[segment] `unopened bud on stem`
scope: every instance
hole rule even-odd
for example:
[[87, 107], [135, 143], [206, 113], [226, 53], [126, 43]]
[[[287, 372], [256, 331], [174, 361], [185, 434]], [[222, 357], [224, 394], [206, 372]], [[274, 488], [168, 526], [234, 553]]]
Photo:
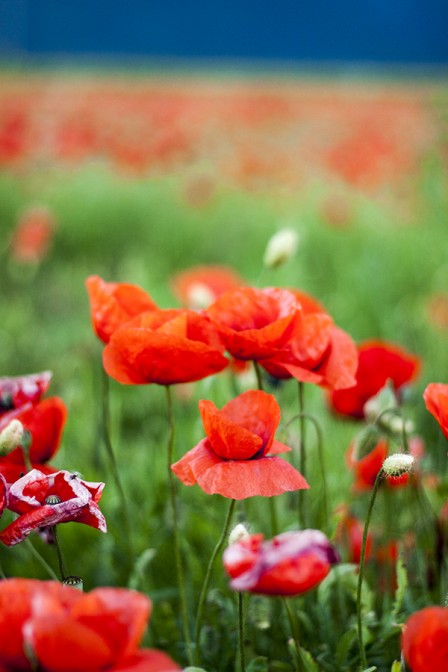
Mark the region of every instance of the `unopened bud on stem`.
[[12, 450], [21, 445], [25, 435], [25, 430], [22, 423], [18, 420], [14, 418], [0, 433], [0, 456], [8, 455]]
[[298, 233], [293, 229], [287, 228], [279, 231], [270, 238], [265, 251], [263, 261], [265, 266], [269, 268], [277, 268], [287, 261], [296, 253], [299, 241]]
[[241, 541], [249, 537], [250, 535], [245, 525], [240, 523], [235, 526], [230, 533], [228, 542], [229, 546]]
[[386, 476], [393, 477], [398, 477], [411, 472], [414, 466], [415, 458], [407, 453], [397, 453], [386, 458], [383, 463], [382, 470]]

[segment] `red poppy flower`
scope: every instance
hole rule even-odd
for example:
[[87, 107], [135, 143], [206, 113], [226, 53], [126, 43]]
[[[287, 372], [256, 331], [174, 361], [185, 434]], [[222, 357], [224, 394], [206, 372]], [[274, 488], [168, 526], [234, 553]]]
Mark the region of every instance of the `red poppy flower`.
[[197, 484], [208, 494], [219, 494], [225, 497], [239, 500], [258, 495], [268, 497], [309, 487], [302, 475], [287, 462], [277, 457], [267, 455], [288, 451], [288, 447], [274, 440], [274, 435], [280, 420], [280, 409], [273, 395], [260, 391], [247, 391], [227, 403], [220, 412], [212, 402], [203, 400], [198, 403], [207, 437], [170, 468], [185, 485]]
[[48, 475], [34, 469], [11, 485], [8, 494], [9, 498], [8, 507], [11, 511], [20, 514], [18, 518], [3, 530], [0, 534], [0, 540], [7, 546], [15, 545], [21, 541], [32, 531], [37, 528], [51, 526], [64, 522], [76, 521], [93, 527], [103, 532], [107, 531], [105, 519], [97, 504], [101, 497], [104, 484], [81, 481], [76, 475], [66, 471], [61, 471]]
[[439, 424], [444, 435], [448, 440], [448, 385], [440, 383], [430, 383], [425, 390], [423, 396], [427, 410], [434, 416]]
[[14, 409], [17, 409], [29, 402], [33, 403], [37, 403], [47, 390], [50, 384], [52, 374], [49, 370], [41, 373], [15, 377], [4, 377], [0, 378], [0, 416], [4, 413]]
[[185, 306], [192, 309], [202, 309], [207, 307], [224, 293], [242, 287], [245, 283], [242, 279], [233, 269], [223, 266], [204, 265], [202, 266], [196, 266], [176, 274], [172, 279], [171, 284], [176, 298]]
[[9, 669], [31, 671], [32, 667], [23, 652], [31, 649], [40, 669], [50, 672], [77, 672], [82, 669], [92, 672], [119, 670], [123, 672], [173, 672], [180, 669], [170, 658], [159, 651], [137, 650], [151, 610], [151, 603], [146, 596], [126, 589], [100, 588], [84, 594], [72, 588], [57, 583], [23, 579], [10, 579], [0, 583], [0, 622], [2, 631], [6, 636], [0, 639], [0, 663]]
[[[67, 409], [61, 398], [53, 397], [44, 400], [35, 405], [29, 403], [14, 411], [4, 414], [0, 419], [0, 431], [6, 427], [13, 419], [19, 420], [30, 433], [31, 437], [30, 454], [30, 459], [32, 466], [40, 469], [47, 473], [55, 470], [51, 468], [42, 466], [53, 457], [59, 446], [67, 417]], [[4, 475], [8, 483], [12, 483], [19, 478], [26, 470], [22, 447], [17, 447], [6, 456], [0, 458], [0, 473]]]
[[341, 390], [335, 390], [330, 393], [329, 400], [332, 409], [339, 414], [360, 418], [364, 417], [364, 406], [368, 400], [383, 388], [387, 381], [391, 380], [397, 392], [405, 384], [415, 379], [418, 374], [420, 366], [419, 358], [392, 344], [373, 341], [369, 341], [360, 345], [358, 349], [359, 357], [358, 366], [356, 374], [356, 383], [352, 388]]
[[408, 620], [402, 633], [402, 649], [404, 658], [407, 664], [413, 672], [432, 672], [448, 669], [448, 608], [435, 606], [423, 609], [413, 614]]
[[16, 261], [23, 263], [36, 263], [42, 260], [48, 252], [55, 227], [55, 222], [51, 213], [47, 208], [34, 206], [25, 212], [21, 217], [13, 234], [11, 241], [11, 249], [12, 255]]
[[287, 290], [276, 288], [257, 289], [249, 287], [244, 287], [223, 294], [218, 300], [207, 309], [207, 313], [222, 335], [228, 352], [238, 359], [249, 360], [260, 360], [272, 356], [282, 348], [294, 332], [296, 324], [301, 312], [301, 306], [293, 294]]
[[222, 353], [224, 348], [211, 322], [204, 316], [188, 310], [155, 310], [139, 316], [114, 333], [103, 354], [104, 367], [109, 376], [124, 384], [142, 384], [155, 383], [166, 385], [196, 381], [223, 370], [229, 363]]
[[302, 594], [319, 584], [328, 574], [332, 565], [339, 561], [338, 554], [325, 535], [321, 531], [308, 529], [301, 531], [283, 533], [266, 542], [263, 541], [263, 535], [253, 535], [228, 547], [223, 554], [224, 568], [232, 579], [230, 586], [235, 590], [268, 595], [292, 596]]
[[[353, 487], [355, 492], [361, 492], [369, 490], [373, 488], [376, 478], [385, 460], [388, 456], [388, 442], [382, 438], [368, 454], [359, 459], [356, 458], [354, 444], [352, 444], [347, 452], [347, 460], [348, 466], [352, 469], [355, 479]], [[412, 437], [409, 441], [409, 452], [418, 462], [424, 454], [424, 445], [420, 437]], [[386, 476], [385, 480], [390, 487], [397, 487], [407, 485], [410, 478], [415, 478], [417, 471], [411, 474], [405, 473], [399, 476]]]
[[86, 281], [86, 286], [90, 302], [91, 316], [93, 327], [96, 334], [104, 343], [108, 343], [113, 332], [141, 313], [158, 308], [147, 292], [135, 285], [126, 283], [105, 282], [100, 276], [89, 276]]
[[[350, 512], [347, 506], [342, 507], [341, 515], [336, 532], [336, 539], [346, 550], [349, 562], [358, 564], [360, 561], [362, 546], [362, 542], [364, 527], [363, 523]], [[368, 532], [366, 547], [366, 561], [370, 556], [372, 545], [372, 534]]]

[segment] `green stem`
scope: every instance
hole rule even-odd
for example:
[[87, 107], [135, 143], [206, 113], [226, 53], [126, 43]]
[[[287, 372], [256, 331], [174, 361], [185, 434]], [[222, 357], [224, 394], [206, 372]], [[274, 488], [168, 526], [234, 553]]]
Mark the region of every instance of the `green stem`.
[[[300, 425], [300, 455], [299, 470], [303, 477], [306, 478], [306, 449], [305, 445], [306, 441], [304, 405], [304, 383], [299, 380], [298, 385], [299, 427]], [[306, 509], [305, 490], [299, 490], [298, 496], [299, 523], [303, 529], [306, 527]]]
[[52, 528], [54, 537], [54, 541], [57, 553], [59, 571], [62, 583], [65, 580], [66, 576], [62, 554], [61, 548], [58, 536], [57, 525], [54, 525]]
[[169, 431], [167, 447], [167, 464], [170, 496], [173, 520], [173, 532], [175, 559], [180, 601], [182, 623], [184, 639], [187, 649], [188, 658], [191, 666], [193, 664], [192, 659], [192, 645], [188, 621], [185, 586], [182, 560], [180, 548], [180, 542], [177, 501], [175, 487], [174, 475], [171, 469], [173, 458], [174, 432], [175, 430], [172, 398], [170, 385], [165, 386], [166, 392], [168, 421], [169, 423]]
[[134, 554], [131, 533], [132, 528], [125, 493], [122, 484], [117, 463], [114, 452], [111, 439], [110, 397], [109, 390], [109, 377], [102, 368], [102, 416], [103, 438], [104, 444], [107, 452], [112, 474], [119, 496], [121, 503], [121, 510], [123, 518], [124, 528], [123, 532], [126, 539], [126, 543], [130, 560], [132, 560]]
[[200, 634], [204, 607], [213, 568], [216, 559], [227, 538], [234, 508], [236, 500], [232, 499], [228, 511], [220, 538], [215, 547], [210, 559], [202, 587], [199, 599], [197, 611], [197, 616], [195, 632], [195, 664], [199, 666], [200, 660]]
[[357, 616], [358, 638], [359, 647], [361, 659], [362, 669], [367, 669], [367, 661], [363, 639], [362, 626], [362, 620], [361, 599], [365, 560], [366, 548], [368, 532], [371, 516], [377, 493], [383, 474], [382, 468], [377, 475], [369, 504], [363, 532], [361, 554], [360, 558], [357, 591]]
[[244, 626], [243, 603], [243, 596], [242, 592], [238, 592], [238, 610], [239, 632], [239, 640], [240, 662], [240, 672], [245, 672], [246, 669], [245, 664], [244, 635]]
[[287, 598], [283, 598], [282, 600], [288, 619], [290, 625], [291, 633], [292, 638], [296, 649], [297, 661], [296, 672], [301, 672], [303, 668], [302, 663], [301, 651], [299, 639], [297, 632], [297, 621], [292, 609], [288, 602]]
[[263, 392], [263, 385], [261, 371], [260, 367], [257, 361], [254, 360], [253, 362], [257, 380], [257, 385], [259, 390]]
[[58, 577], [51, 567], [43, 557], [37, 550], [33, 545], [30, 539], [28, 538], [25, 543], [26, 543], [30, 551], [34, 558], [38, 560], [38, 561], [45, 570], [54, 581], [59, 581]]

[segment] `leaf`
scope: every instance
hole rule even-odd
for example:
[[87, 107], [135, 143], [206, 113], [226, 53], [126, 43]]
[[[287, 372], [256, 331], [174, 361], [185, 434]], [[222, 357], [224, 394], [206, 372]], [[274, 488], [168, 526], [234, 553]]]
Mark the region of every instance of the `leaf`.
[[402, 555], [400, 552], [396, 565], [397, 587], [395, 593], [395, 597], [392, 609], [391, 616], [392, 622], [396, 622], [398, 618], [398, 614], [403, 603], [408, 583], [407, 573], [405, 564], [404, 564]]
[[134, 564], [128, 583], [128, 588], [136, 591], [144, 579], [145, 572], [148, 565], [152, 561], [156, 554], [156, 549], [150, 548], [143, 551], [142, 555], [139, 555]]
[[319, 672], [319, 668], [316, 662], [313, 658], [311, 654], [301, 646], [300, 651], [300, 655], [302, 666], [305, 672]]
[[247, 672], [268, 672], [269, 669], [268, 664], [268, 659], [264, 657], [258, 657], [253, 659], [246, 668]]

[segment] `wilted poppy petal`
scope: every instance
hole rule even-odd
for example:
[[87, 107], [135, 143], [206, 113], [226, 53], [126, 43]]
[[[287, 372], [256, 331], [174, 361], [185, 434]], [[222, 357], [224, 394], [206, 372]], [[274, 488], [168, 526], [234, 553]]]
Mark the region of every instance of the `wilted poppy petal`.
[[5, 411], [19, 408], [28, 402], [36, 404], [47, 390], [51, 382], [52, 374], [49, 370], [44, 372], [35, 374], [30, 374], [25, 376], [11, 377], [4, 377], [0, 378], [0, 414]]

